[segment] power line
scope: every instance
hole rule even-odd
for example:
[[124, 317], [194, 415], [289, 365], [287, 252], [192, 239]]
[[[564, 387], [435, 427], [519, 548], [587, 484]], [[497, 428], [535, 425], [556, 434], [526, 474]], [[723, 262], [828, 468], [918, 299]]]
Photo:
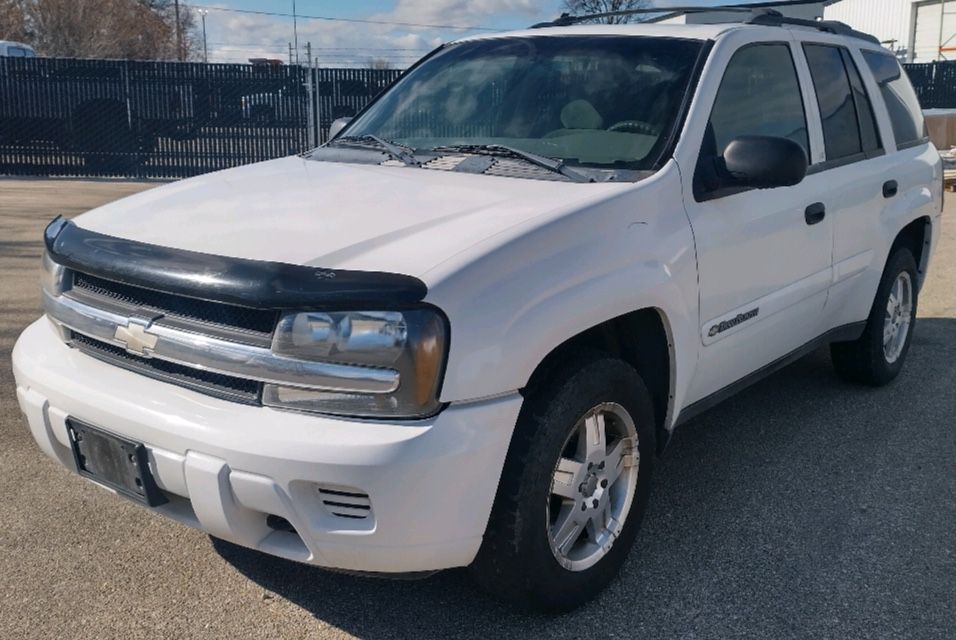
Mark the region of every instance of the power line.
[[366, 24], [434, 29], [473, 31], [502, 31], [494, 27], [477, 26], [445, 25], [390, 21], [322, 16], [255, 10], [228, 8], [195, 4], [191, 7], [214, 11], [274, 17], [295, 18], [336, 22], [344, 22]]
[[[426, 52], [432, 50], [432, 48], [413, 48], [391, 47], [319, 47], [313, 46], [313, 51], [394, 51], [417, 52]], [[282, 42], [248, 43], [210, 42], [210, 45], [230, 47], [271, 48], [287, 48], [287, 43]]]

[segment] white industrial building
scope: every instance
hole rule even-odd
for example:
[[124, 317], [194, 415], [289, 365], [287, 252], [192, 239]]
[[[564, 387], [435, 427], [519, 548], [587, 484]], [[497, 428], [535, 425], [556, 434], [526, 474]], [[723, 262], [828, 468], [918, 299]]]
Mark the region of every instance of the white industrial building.
[[[907, 62], [930, 62], [936, 60], [956, 60], [956, 0], [783, 0], [752, 3], [751, 6], [773, 8], [790, 17], [812, 20], [835, 20], [843, 22], [860, 31], [872, 34]], [[716, 10], [703, 13], [664, 16], [658, 21], [688, 23], [734, 21], [740, 15]]]

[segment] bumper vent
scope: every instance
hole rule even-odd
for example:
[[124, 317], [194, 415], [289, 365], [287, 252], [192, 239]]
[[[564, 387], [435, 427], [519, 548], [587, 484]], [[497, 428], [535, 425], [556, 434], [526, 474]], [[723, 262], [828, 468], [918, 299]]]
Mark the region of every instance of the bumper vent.
[[344, 488], [319, 487], [319, 494], [324, 506], [332, 515], [343, 518], [355, 520], [364, 520], [371, 517], [371, 503], [368, 495], [357, 490]]

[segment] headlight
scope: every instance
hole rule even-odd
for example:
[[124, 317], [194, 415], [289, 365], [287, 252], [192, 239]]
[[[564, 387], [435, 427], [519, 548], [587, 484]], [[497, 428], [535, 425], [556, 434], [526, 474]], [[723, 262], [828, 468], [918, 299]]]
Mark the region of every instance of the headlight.
[[41, 281], [41, 285], [43, 289], [52, 295], [57, 296], [63, 292], [66, 269], [53, 261], [44, 249], [42, 260]]
[[398, 387], [391, 391], [374, 393], [348, 392], [274, 385], [265, 385], [262, 401], [268, 406], [338, 415], [385, 418], [420, 418], [435, 414], [440, 406], [438, 395], [447, 347], [448, 334], [446, 321], [439, 311], [429, 308], [399, 311], [327, 312], [290, 313], [281, 318], [271, 347], [275, 354], [291, 358], [392, 370], [398, 373]]

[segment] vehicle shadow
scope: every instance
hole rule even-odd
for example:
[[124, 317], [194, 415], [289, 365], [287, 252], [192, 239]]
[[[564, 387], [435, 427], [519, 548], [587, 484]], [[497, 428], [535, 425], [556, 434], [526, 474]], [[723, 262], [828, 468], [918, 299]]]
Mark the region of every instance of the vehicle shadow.
[[653, 500], [642, 531], [622, 575], [598, 600], [568, 615], [549, 616], [519, 612], [486, 596], [472, 585], [465, 570], [447, 571], [421, 581], [399, 582], [337, 574], [263, 555], [217, 540], [216, 551], [246, 577], [302, 607], [322, 621], [361, 638], [424, 637], [756, 637], [929, 637], [954, 625], [952, 565], [956, 503], [944, 497], [956, 495], [954, 419], [956, 412], [956, 318], [920, 319], [905, 373], [887, 389], [869, 389], [843, 383], [834, 374], [824, 348], [681, 427], [657, 467]]

